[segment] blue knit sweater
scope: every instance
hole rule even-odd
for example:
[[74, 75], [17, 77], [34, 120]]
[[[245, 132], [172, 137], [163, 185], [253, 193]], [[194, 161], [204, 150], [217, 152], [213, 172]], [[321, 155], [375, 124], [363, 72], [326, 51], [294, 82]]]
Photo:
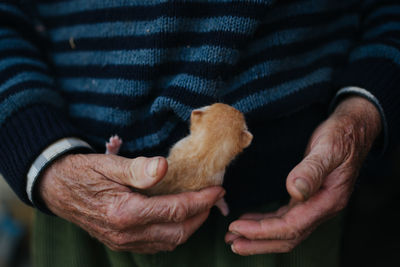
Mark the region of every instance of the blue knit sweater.
[[0, 7], [0, 172], [22, 200], [28, 203], [25, 191], [27, 171], [34, 160], [48, 145], [63, 137], [77, 136], [87, 141], [100, 153], [104, 152], [104, 144], [110, 135], [117, 134], [125, 140], [121, 153], [126, 156], [166, 154], [169, 146], [187, 133], [189, 116], [192, 109], [217, 102], [230, 104], [245, 113], [251, 130], [255, 135], [255, 143], [233, 166], [226, 179], [229, 200], [233, 206], [236, 199], [248, 198], [247, 205], [283, 197], [285, 177], [292, 166], [299, 160], [312, 129], [327, 116], [328, 105], [337, 91], [344, 86], [360, 86], [371, 92], [381, 103], [387, 120], [389, 143], [395, 139], [400, 107], [400, 5], [398, 1], [320, 0], [297, 1], [271, 0], [244, 0], [231, 2], [224, 0], [169, 1], [163, 0], [50, 0], [24, 1], [2, 0]]

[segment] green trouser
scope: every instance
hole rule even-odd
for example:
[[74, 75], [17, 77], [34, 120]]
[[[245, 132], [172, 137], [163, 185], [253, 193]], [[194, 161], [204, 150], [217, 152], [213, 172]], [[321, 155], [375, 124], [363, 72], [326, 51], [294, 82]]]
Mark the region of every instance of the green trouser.
[[287, 266], [294, 267], [301, 266], [312, 267], [316, 266], [329, 267], [339, 267], [340, 246], [342, 233], [342, 216], [337, 217], [320, 226], [304, 241], [290, 253], [257, 255], [244, 257], [233, 254], [229, 246], [224, 243], [224, 236], [233, 218], [225, 218], [213, 209], [210, 216], [202, 227], [185, 243], [172, 252], [164, 252], [153, 255], [143, 255], [124, 252], [113, 252], [90, 236], [84, 231], [74, 225], [59, 218], [48, 216], [36, 211], [33, 242], [33, 259], [35, 267], [100, 267], [104, 266], [121, 267], [131, 267], [135, 266], [142, 267], [152, 266], [163, 267], [178, 267], [182, 266], [195, 267], [223, 267], [256, 266], [279, 267]]

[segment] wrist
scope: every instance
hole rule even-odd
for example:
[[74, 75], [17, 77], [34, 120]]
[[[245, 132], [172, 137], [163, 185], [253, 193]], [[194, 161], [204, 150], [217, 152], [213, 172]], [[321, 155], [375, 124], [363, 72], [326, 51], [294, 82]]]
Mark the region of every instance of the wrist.
[[62, 162], [72, 156], [72, 154], [66, 154], [59, 157], [50, 163], [43, 171], [38, 178], [38, 182], [36, 184], [35, 188], [35, 192], [36, 198], [39, 202], [50, 210], [51, 210], [51, 200], [53, 197], [51, 193], [57, 187], [53, 184], [57, 183], [56, 178], [57, 178], [55, 174], [59, 172], [58, 167]]
[[337, 118], [344, 120], [346, 125], [350, 125], [362, 135], [359, 137], [364, 137], [368, 144], [365, 144], [370, 147], [380, 134], [382, 130], [382, 120], [379, 112], [375, 105], [368, 100], [363, 97], [355, 95], [349, 95], [341, 100], [335, 109], [332, 115]]
[[66, 155], [80, 153], [93, 153], [93, 149], [85, 142], [77, 138], [71, 138], [64, 138], [59, 140], [46, 148], [36, 159], [31, 166], [28, 172], [27, 176], [27, 180], [26, 191], [29, 199], [34, 206], [40, 210], [46, 213], [52, 213], [48, 210], [47, 206], [40, 193], [41, 190], [39, 185], [43, 177], [43, 173], [57, 162], [61, 158], [62, 158]]
[[61, 178], [68, 174], [72, 173], [76, 170], [81, 170], [77, 163], [78, 162], [82, 163], [86, 155], [78, 153], [67, 153], [62, 155], [53, 161], [44, 169], [39, 178], [36, 184], [35, 189], [36, 200], [43, 206], [47, 209], [56, 214], [54, 208], [57, 204], [58, 199], [57, 196], [62, 195], [67, 195], [67, 192], [62, 189], [60, 191], [61, 186], [68, 186]]

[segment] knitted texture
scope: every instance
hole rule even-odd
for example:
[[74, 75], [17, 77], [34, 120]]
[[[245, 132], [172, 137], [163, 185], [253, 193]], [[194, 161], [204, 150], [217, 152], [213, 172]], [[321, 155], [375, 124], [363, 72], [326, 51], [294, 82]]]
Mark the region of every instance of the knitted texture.
[[0, 128], [0, 135], [2, 138], [0, 145], [1, 154], [0, 167], [1, 171], [7, 179], [10, 185], [21, 199], [26, 203], [30, 204], [26, 192], [26, 176], [30, 166], [37, 156], [50, 144], [65, 136], [79, 136], [77, 130], [67, 123], [63, 117], [62, 113], [57, 110], [47, 106], [40, 107], [36, 106], [32, 106], [14, 114], [12, 118], [8, 118]]
[[[125, 0], [18, 1], [4, 0], [0, 4], [0, 133], [2, 138], [0, 156], [0, 171], [18, 195], [25, 201], [26, 170], [43, 149], [59, 138], [70, 136], [77, 128], [84, 133], [82, 137], [100, 152], [104, 152], [104, 144], [111, 134], [117, 134], [125, 140], [120, 153], [125, 156], [165, 154], [169, 146], [187, 133], [187, 122], [193, 109], [216, 102], [225, 102], [244, 112], [253, 132], [260, 131], [266, 135], [255, 135], [256, 139], [265, 137], [266, 141], [258, 141], [258, 148], [247, 154], [255, 160], [252, 166], [255, 173], [266, 173], [260, 169], [263, 151], [267, 151], [276, 138], [287, 145], [292, 144], [288, 149], [297, 151], [292, 155], [285, 155], [282, 162], [272, 164], [269, 179], [263, 179], [256, 174], [248, 177], [247, 183], [257, 185], [249, 198], [262, 203], [267, 198], [277, 199], [284, 194], [284, 177], [301, 157], [309, 133], [325, 116], [318, 114], [306, 130], [300, 128], [294, 140], [283, 141], [283, 137], [293, 137], [273, 133], [261, 128], [280, 124], [279, 120], [306, 108], [319, 106], [318, 112], [324, 114], [332, 97], [341, 86], [361, 86], [373, 93], [383, 106], [389, 125], [389, 136], [394, 136], [398, 117], [398, 89], [396, 85], [400, 74], [399, 1], [296, 1], [250, 0], [234, 1], [216, 0], [174, 1], [152, 0], [129, 1]], [[235, 179], [226, 179], [229, 187], [235, 192]], [[341, 71], [340, 81], [332, 78]], [[233, 194], [229, 197], [233, 201], [237, 195]]]

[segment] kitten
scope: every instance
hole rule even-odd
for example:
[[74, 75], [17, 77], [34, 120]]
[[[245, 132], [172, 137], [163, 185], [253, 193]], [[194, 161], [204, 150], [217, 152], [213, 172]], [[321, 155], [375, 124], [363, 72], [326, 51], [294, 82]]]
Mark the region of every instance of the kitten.
[[[220, 103], [215, 104], [198, 109], [192, 111], [191, 116], [190, 135], [180, 140], [172, 147], [167, 158], [168, 164], [168, 170], [166, 175], [159, 183], [148, 189], [139, 191], [147, 195], [156, 195], [171, 194], [199, 190], [206, 187], [216, 185], [222, 185], [225, 170], [229, 163], [245, 148], [249, 146], [253, 138], [252, 134], [248, 131], [243, 114], [234, 108], [228, 105]], [[110, 142], [106, 144], [107, 148], [107, 152], [112, 154], [117, 153], [122, 141], [115, 136], [110, 138]], [[223, 199], [215, 205], [221, 210], [222, 214], [226, 216], [229, 211], [228, 207]]]

